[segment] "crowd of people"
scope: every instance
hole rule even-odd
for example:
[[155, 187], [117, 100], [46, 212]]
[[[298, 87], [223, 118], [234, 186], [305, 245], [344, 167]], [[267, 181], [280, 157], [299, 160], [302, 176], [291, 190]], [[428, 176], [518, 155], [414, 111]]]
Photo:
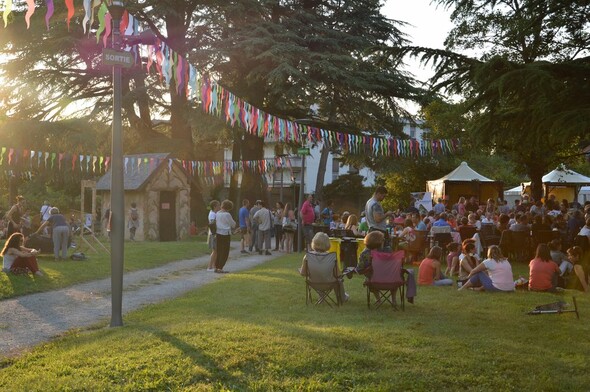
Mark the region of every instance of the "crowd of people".
[[[363, 216], [366, 225], [364, 241], [365, 249], [359, 256], [356, 271], [366, 275], [370, 274], [371, 250], [384, 250], [392, 245], [391, 237], [397, 237], [397, 249], [404, 249], [415, 240], [419, 231], [430, 233], [434, 229], [446, 226], [450, 233], [458, 233], [462, 227], [469, 227], [474, 235], [461, 241], [453, 241], [443, 248], [435, 244], [428, 247], [426, 257], [417, 261], [419, 265], [417, 277], [418, 285], [449, 286], [456, 283], [460, 290], [473, 290], [495, 292], [514, 291], [518, 286], [533, 291], [557, 291], [568, 288], [589, 292], [590, 266], [590, 247], [575, 245], [586, 237], [590, 244], [590, 202], [583, 206], [563, 200], [558, 203], [552, 194], [544, 201], [534, 201], [528, 194], [511, 206], [505, 201], [490, 199], [481, 204], [473, 197], [468, 199], [461, 197], [454, 205], [441, 198], [434, 203], [431, 211], [420, 211], [413, 207], [386, 212], [381, 204], [387, 193], [387, 188], [378, 187], [372, 197], [366, 204]], [[552, 231], [552, 240], [541, 243], [534, 243], [534, 256], [530, 259], [528, 279], [521, 277], [514, 279], [509, 252], [498, 245], [481, 246], [480, 231], [484, 225], [492, 226], [499, 238], [504, 230], [525, 232], [531, 236], [538, 231]], [[333, 227], [332, 222], [340, 217], [332, 203], [327, 203], [321, 214], [322, 223]], [[346, 212], [349, 220], [352, 215]], [[344, 227], [349, 226], [345, 220]]]

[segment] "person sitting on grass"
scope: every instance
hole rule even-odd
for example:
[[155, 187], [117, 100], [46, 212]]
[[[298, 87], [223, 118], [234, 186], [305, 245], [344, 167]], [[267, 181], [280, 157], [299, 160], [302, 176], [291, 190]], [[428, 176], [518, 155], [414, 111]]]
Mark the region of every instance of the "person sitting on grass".
[[502, 254], [498, 245], [493, 245], [488, 248], [488, 258], [471, 270], [465, 283], [459, 290], [472, 288], [479, 291], [498, 292], [511, 292], [515, 289], [512, 270], [510, 263]]
[[534, 259], [529, 262], [529, 290], [534, 291], [555, 291], [557, 283], [557, 277], [560, 273], [560, 270], [558, 266], [551, 258], [549, 247], [545, 244], [539, 244], [536, 250], [536, 254]]
[[465, 239], [462, 244], [462, 253], [458, 256], [459, 262], [458, 280], [465, 281], [472, 270], [480, 264], [478, 256], [477, 258], [475, 241], [472, 239]]
[[445, 277], [442, 273], [440, 260], [442, 256], [442, 248], [435, 246], [431, 248], [431, 249], [428, 255], [420, 264], [418, 274], [418, 284], [420, 285], [449, 286], [453, 284], [453, 280]]
[[[311, 244], [312, 251], [308, 253], [303, 257], [303, 261], [301, 266], [299, 269], [299, 273], [303, 276], [307, 276], [307, 263], [315, 256], [320, 256], [314, 259], [317, 262], [321, 262], [328, 259], [321, 257], [328, 255], [331, 247], [329, 236], [325, 233], [318, 231], [313, 238]], [[348, 301], [349, 295], [345, 291], [343, 281], [341, 277], [342, 273], [339, 268], [337, 262], [335, 265], [334, 277], [339, 277], [338, 281], [340, 288], [339, 293], [343, 294], [340, 301], [344, 302]]]
[[590, 287], [589, 283], [590, 279], [590, 264], [588, 256], [583, 260], [583, 255], [582, 248], [578, 246], [573, 246], [567, 250], [569, 260], [573, 265], [573, 269], [575, 277], [571, 285], [571, 287], [577, 290], [580, 290], [586, 293], [590, 292]]
[[11, 235], [6, 242], [5, 245], [0, 254], [3, 258], [3, 272], [11, 272], [14, 274], [21, 274], [30, 272], [38, 276], [43, 276], [43, 274], [40, 270], [37, 263], [36, 256], [39, 252], [35, 249], [30, 249], [23, 246], [24, 242], [24, 238], [23, 234], [16, 232]]
[[453, 277], [452, 276], [459, 273], [459, 263], [460, 263], [459, 259], [461, 244], [455, 242], [447, 244], [447, 248], [448, 252], [447, 257], [447, 267], [445, 271], [445, 275]]
[[369, 279], [372, 275], [372, 271], [371, 267], [372, 261], [371, 250], [380, 250], [383, 248], [384, 240], [384, 234], [379, 231], [372, 231], [365, 236], [364, 240], [365, 248], [359, 256], [358, 262], [356, 268], [356, 273], [364, 275]]
[[566, 277], [572, 272], [573, 268], [573, 264], [569, 260], [568, 256], [562, 252], [562, 244], [560, 239], [554, 239], [547, 245], [549, 246], [551, 259], [559, 266], [560, 272], [560, 277]]

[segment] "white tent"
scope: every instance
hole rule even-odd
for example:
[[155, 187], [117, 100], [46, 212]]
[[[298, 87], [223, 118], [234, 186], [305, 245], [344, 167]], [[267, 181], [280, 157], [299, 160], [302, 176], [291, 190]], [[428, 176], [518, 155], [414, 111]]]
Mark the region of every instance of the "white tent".
[[511, 189], [504, 191], [504, 200], [506, 200], [507, 201], [509, 206], [513, 206], [515, 201], [516, 200], [521, 199], [522, 193], [522, 186], [518, 186]]
[[502, 183], [488, 178], [478, 173], [468, 166], [467, 162], [462, 162], [457, 168], [445, 176], [436, 180], [427, 181], [426, 190], [432, 193], [434, 201], [440, 198], [446, 198], [454, 203], [462, 196], [468, 198], [474, 195], [479, 201], [484, 201], [489, 198], [493, 198], [495, 200], [502, 195]]
[[[582, 186], [585, 185], [590, 185], [590, 177], [588, 177], [566, 168], [564, 165], [560, 165], [554, 170], [542, 177], [544, 192], [546, 196], [551, 194], [555, 195], [557, 200], [565, 199], [571, 202], [576, 200], [583, 205], [586, 201], [590, 201], [590, 186]], [[530, 182], [523, 182], [520, 186], [504, 191], [504, 197], [511, 204], [515, 200], [520, 198], [524, 194], [530, 194]]]
[[577, 184], [590, 185], [590, 177], [585, 176], [576, 172], [566, 168], [564, 165], [560, 165], [559, 167], [542, 177], [542, 182], [545, 184]]

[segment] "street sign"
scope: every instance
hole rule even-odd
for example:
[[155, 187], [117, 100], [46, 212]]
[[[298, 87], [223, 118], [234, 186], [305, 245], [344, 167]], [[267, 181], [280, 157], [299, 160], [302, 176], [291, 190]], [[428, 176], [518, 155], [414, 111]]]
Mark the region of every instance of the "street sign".
[[302, 147], [304, 148], [298, 148], [297, 153], [297, 155], [310, 155], [310, 148], [306, 147]]
[[121, 66], [127, 68], [133, 67], [135, 63], [134, 55], [132, 53], [121, 51], [117, 51], [112, 49], [104, 48], [102, 54], [102, 61], [104, 65]]

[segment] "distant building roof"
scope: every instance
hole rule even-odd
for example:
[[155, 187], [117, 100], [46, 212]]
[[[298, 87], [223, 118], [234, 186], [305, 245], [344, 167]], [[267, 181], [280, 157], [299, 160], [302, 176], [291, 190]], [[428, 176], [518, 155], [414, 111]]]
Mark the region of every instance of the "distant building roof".
[[[124, 156], [124, 190], [139, 190], [162, 164], [167, 164], [167, 159], [170, 154], [168, 153], [152, 153], [148, 154], [128, 155]], [[112, 169], [109, 169], [105, 175], [98, 180], [96, 187], [97, 190], [111, 190]]]

